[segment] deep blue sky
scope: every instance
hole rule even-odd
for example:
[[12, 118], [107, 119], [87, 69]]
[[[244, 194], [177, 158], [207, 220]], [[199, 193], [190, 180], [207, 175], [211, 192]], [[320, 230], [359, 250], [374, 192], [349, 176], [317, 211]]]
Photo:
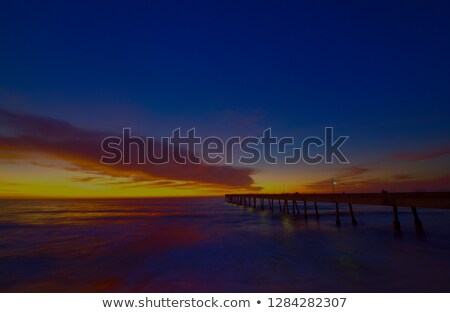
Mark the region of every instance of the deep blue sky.
[[446, 1], [374, 1], [370, 4], [363, 1], [161, 1], [125, 2], [59, 1], [3, 1], [0, 5], [0, 106], [38, 113], [70, 121], [81, 126], [116, 129], [122, 126], [134, 126], [147, 135], [167, 135], [167, 131], [179, 126], [196, 126], [211, 134], [234, 134], [230, 127], [236, 127], [238, 132], [253, 131], [272, 125], [276, 133], [301, 137], [320, 134], [324, 126], [336, 126], [340, 134], [351, 135], [353, 153], [377, 153], [437, 146], [450, 142], [450, 4]]

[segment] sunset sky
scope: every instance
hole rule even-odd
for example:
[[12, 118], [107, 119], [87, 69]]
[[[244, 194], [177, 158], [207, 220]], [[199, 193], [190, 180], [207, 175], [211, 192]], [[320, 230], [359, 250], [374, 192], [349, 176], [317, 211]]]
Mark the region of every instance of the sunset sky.
[[[136, 2], [110, 1], [102, 3], [56, 1], [52, 4], [20, 1], [2, 1], [0, 5], [0, 197], [131, 197], [219, 195], [232, 192], [331, 192], [331, 176], [337, 181], [336, 192], [425, 191], [450, 191], [450, 4], [443, 1], [374, 1], [369, 4], [364, 1], [224, 1], [146, 1]], [[270, 126], [275, 136], [293, 136], [299, 141], [309, 136], [322, 137], [326, 126], [334, 127], [336, 136], [350, 136], [342, 148], [349, 160], [349, 164], [292, 165], [259, 163], [255, 165], [180, 165], [173, 162], [163, 166], [147, 165], [104, 165], [100, 163], [102, 138], [121, 133], [123, 127], [131, 127], [135, 135], [159, 137], [168, 135], [179, 126], [184, 133], [194, 126], [199, 135], [226, 138], [233, 136], [259, 136]]]

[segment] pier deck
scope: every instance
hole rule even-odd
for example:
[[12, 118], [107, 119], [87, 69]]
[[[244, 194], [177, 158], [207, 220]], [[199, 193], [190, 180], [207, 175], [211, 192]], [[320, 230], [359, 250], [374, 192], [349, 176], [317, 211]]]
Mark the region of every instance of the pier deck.
[[[225, 195], [225, 202], [257, 208], [258, 206], [263, 210], [266, 208], [265, 203], [267, 200], [267, 208], [274, 211], [274, 200], [278, 201], [278, 206], [281, 213], [292, 214], [302, 214], [306, 220], [308, 216], [307, 202], [314, 203], [314, 211], [316, 219], [320, 216], [317, 203], [334, 203], [336, 207], [336, 224], [340, 226], [340, 204], [348, 205], [353, 225], [357, 224], [353, 209], [353, 205], [375, 205], [388, 206], [392, 207], [393, 213], [393, 222], [394, 230], [400, 231], [400, 224], [398, 216], [398, 207], [410, 207], [414, 218], [415, 225], [421, 229], [422, 224], [418, 216], [417, 208], [426, 209], [433, 208], [446, 209], [450, 209], [450, 192], [426, 192], [394, 193], [383, 192], [381, 193], [355, 193], [323, 194], [302, 194], [298, 193], [284, 194], [229, 194]], [[303, 210], [300, 209], [298, 202], [303, 203]]]

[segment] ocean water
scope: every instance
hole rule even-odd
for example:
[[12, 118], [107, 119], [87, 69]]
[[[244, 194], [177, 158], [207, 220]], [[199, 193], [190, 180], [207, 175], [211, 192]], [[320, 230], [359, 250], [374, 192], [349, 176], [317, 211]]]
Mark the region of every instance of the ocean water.
[[318, 220], [311, 214], [307, 222], [302, 218], [226, 204], [222, 198], [207, 198], [178, 199], [76, 200], [0, 200], [0, 291], [7, 292], [450, 292], [450, 211], [444, 210], [418, 209], [424, 228], [423, 232], [415, 230], [411, 211], [407, 208], [400, 208], [401, 233], [394, 233], [392, 227], [392, 212], [388, 207], [354, 206], [358, 226], [353, 227], [344, 207], [341, 227], [335, 226], [334, 205], [320, 205], [321, 216]]

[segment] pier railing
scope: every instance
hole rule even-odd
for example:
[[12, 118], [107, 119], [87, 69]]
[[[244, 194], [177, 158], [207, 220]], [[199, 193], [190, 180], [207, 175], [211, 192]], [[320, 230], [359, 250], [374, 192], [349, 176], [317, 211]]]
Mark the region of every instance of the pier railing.
[[[394, 193], [383, 192], [379, 193], [350, 193], [328, 194], [302, 194], [298, 193], [270, 194], [229, 194], [225, 195], [225, 202], [262, 209], [268, 208], [273, 211], [278, 209], [282, 213], [303, 215], [304, 219], [308, 219], [308, 201], [314, 204], [314, 216], [319, 219], [320, 215], [317, 203], [334, 203], [336, 208], [336, 224], [340, 226], [340, 205], [343, 204], [347, 205], [354, 225], [358, 224], [353, 211], [353, 205], [375, 205], [388, 206], [392, 207], [393, 213], [393, 222], [394, 230], [400, 231], [400, 223], [398, 215], [398, 207], [410, 207], [413, 215], [416, 227], [422, 228], [422, 224], [419, 218], [417, 210], [418, 207], [425, 209], [429, 208], [450, 209], [450, 192], [426, 192]], [[304, 204], [301, 210], [301, 204]], [[278, 205], [278, 208], [274, 208]]]

